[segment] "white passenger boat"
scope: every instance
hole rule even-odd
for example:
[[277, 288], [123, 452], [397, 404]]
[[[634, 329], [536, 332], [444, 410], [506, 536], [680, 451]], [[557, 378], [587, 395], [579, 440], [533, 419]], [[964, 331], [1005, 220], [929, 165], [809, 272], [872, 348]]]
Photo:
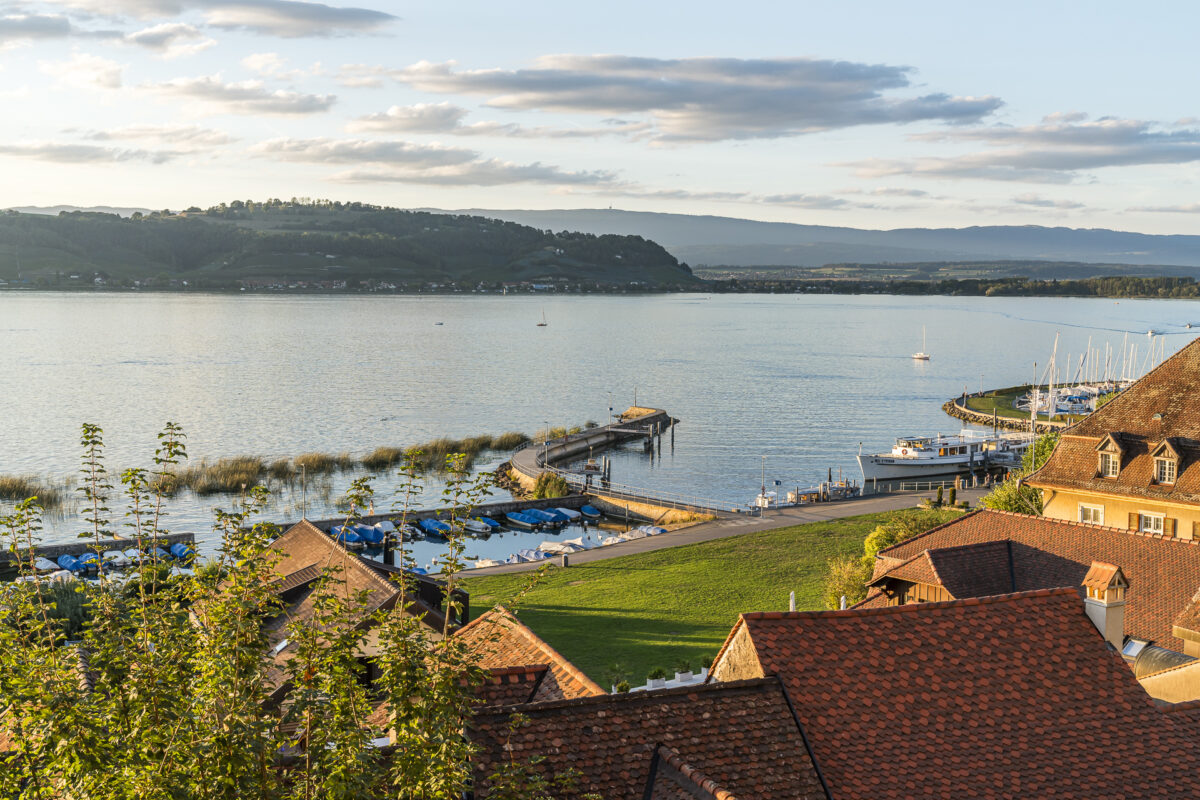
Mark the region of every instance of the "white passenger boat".
[[870, 481], [927, 479], [932, 476], [947, 476], [970, 473], [1000, 467], [1011, 467], [1019, 465], [1024, 452], [1033, 441], [1032, 433], [1011, 433], [997, 434], [965, 430], [956, 435], [929, 437], [903, 437], [898, 439], [889, 453], [869, 454], [859, 453], [858, 460], [866, 486]]

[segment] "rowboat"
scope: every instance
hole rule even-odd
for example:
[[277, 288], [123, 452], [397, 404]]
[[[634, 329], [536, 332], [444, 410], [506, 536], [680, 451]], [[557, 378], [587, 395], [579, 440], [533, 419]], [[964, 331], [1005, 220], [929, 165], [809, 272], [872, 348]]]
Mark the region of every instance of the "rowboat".
[[589, 504], [590, 505], [585, 505], [580, 508], [580, 512], [582, 516], [588, 519], [599, 519], [602, 515], [600, 510]]

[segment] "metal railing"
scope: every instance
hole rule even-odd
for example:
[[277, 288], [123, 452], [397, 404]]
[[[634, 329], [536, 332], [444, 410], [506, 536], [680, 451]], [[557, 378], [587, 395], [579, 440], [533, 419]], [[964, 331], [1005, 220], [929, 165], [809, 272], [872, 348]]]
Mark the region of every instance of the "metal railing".
[[645, 503], [666, 507], [713, 512], [737, 512], [746, 510], [737, 503], [686, 494], [653, 490], [612, 482], [593, 480], [589, 482], [585, 476], [552, 466], [545, 469], [561, 477], [574, 489], [587, 489], [589, 493], [600, 496]]

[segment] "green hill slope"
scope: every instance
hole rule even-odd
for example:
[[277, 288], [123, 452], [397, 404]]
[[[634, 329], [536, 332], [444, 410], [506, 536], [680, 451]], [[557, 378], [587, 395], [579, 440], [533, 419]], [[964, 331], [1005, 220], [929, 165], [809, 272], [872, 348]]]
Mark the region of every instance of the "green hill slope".
[[97, 276], [104, 285], [183, 286], [207, 288], [262, 286], [301, 288], [424, 288], [431, 284], [467, 286], [536, 282], [607, 288], [637, 286], [667, 288], [697, 285], [689, 269], [655, 243], [641, 237], [544, 231], [515, 223], [474, 216], [434, 214], [358, 204], [272, 200], [265, 203], [237, 202], [204, 210], [194, 208], [179, 214], [161, 212], [124, 218], [106, 213], [68, 212], [53, 216], [6, 212], [0, 215], [0, 279], [12, 285], [52, 286], [95, 285]]

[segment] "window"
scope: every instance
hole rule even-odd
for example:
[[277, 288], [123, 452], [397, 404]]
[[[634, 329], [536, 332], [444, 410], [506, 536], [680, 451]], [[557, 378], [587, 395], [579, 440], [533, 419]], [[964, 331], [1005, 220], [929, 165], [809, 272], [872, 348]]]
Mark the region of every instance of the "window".
[[1143, 513], [1139, 515], [1139, 531], [1149, 533], [1162, 534], [1164, 530], [1164, 515], [1145, 514]]
[[1105, 452], [1100, 453], [1100, 473], [1102, 477], [1107, 477], [1114, 478], [1118, 476], [1119, 470], [1119, 460], [1116, 454]]
[[1155, 481], [1162, 484], [1171, 484], [1175, 483], [1176, 477], [1176, 460], [1167, 458], [1155, 458]]
[[1099, 506], [1079, 504], [1079, 521], [1085, 523], [1104, 524], [1104, 506]]

